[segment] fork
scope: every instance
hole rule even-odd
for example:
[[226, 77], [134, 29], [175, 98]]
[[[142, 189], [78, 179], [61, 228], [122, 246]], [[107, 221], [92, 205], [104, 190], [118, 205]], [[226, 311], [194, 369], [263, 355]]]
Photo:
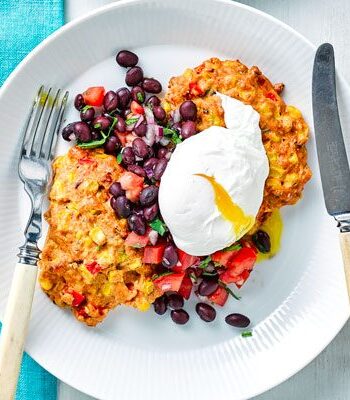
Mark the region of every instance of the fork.
[[54, 151], [68, 98], [68, 92], [66, 92], [61, 100], [61, 89], [55, 91], [51, 88], [47, 91], [41, 86], [32, 105], [24, 130], [23, 140], [18, 167], [19, 176], [31, 201], [31, 212], [29, 220], [24, 232], [25, 242], [19, 249], [19, 261], [16, 265], [5, 314], [0, 341], [0, 400], [9, 400], [14, 398], [17, 384], [25, 339], [31, 311], [38, 269], [37, 265], [41, 252], [36, 243], [41, 236], [42, 220], [42, 202], [51, 181], [51, 162], [54, 156]]

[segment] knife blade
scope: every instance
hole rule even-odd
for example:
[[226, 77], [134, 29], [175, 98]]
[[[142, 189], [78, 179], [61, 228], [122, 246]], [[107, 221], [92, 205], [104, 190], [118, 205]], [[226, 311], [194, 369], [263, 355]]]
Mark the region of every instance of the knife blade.
[[[318, 158], [325, 202], [328, 213], [336, 218], [342, 227], [341, 221], [350, 219], [350, 171], [341, 126], [338, 110], [336, 91], [334, 51], [331, 44], [325, 43], [320, 46], [317, 51], [315, 57], [313, 70], [312, 93], [314, 123]], [[350, 224], [348, 230], [345, 225], [343, 230], [350, 231]]]

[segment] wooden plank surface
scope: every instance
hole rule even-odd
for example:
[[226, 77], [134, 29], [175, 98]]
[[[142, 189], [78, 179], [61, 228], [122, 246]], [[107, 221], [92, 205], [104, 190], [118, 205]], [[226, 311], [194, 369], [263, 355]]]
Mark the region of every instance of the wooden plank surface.
[[[350, 82], [350, 0], [245, 0], [241, 2], [266, 12], [272, 15], [296, 29], [316, 45], [326, 42], [334, 44], [338, 69]], [[261, 395], [254, 398], [254, 400], [346, 400], [350, 399], [350, 323], [348, 323], [334, 340], [319, 356], [300, 372], [279, 386]], [[86, 12], [96, 7], [113, 2], [108, 0], [66, 0], [66, 19], [70, 20], [80, 15], [82, 11]], [[59, 386], [59, 400], [87, 400], [91, 398], [62, 383]]]

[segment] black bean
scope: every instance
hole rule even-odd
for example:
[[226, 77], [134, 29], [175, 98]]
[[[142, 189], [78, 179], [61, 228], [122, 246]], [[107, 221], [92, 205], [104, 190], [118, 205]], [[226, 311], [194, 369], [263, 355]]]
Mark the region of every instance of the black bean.
[[138, 206], [133, 209], [133, 214], [143, 217], [144, 216], [144, 212], [143, 208], [142, 208]]
[[120, 51], [119, 51], [116, 57], [116, 61], [120, 66], [125, 67], [131, 67], [135, 66], [138, 62], [138, 56], [134, 53], [130, 51], [126, 50], [122, 50]]
[[116, 93], [117, 95], [118, 101], [118, 105], [119, 109], [124, 110], [128, 108], [131, 98], [131, 94], [129, 89], [125, 87], [121, 87], [123, 88], [118, 89]]
[[77, 94], [74, 101], [74, 105], [77, 110], [80, 111], [85, 105], [84, 99], [82, 94]]
[[196, 306], [196, 311], [199, 316], [203, 321], [208, 322], [212, 322], [216, 317], [216, 311], [211, 305], [204, 303], [198, 303]]
[[[154, 174], [154, 170], [156, 165], [158, 161], [156, 158], [152, 157], [150, 158], [144, 162], [143, 167], [149, 179], [153, 178]], [[150, 149], [152, 149], [151, 146]]]
[[117, 122], [115, 126], [116, 130], [120, 133], [122, 133], [126, 132], [126, 124], [124, 119], [120, 116], [117, 117]]
[[147, 156], [148, 152], [148, 147], [144, 141], [140, 138], [137, 138], [133, 140], [132, 144], [132, 148], [134, 152], [135, 155], [141, 158], [145, 158]]
[[163, 107], [159, 106], [154, 106], [153, 109], [153, 113], [155, 118], [159, 121], [164, 121], [166, 117], [166, 113]]
[[163, 258], [162, 263], [164, 267], [170, 268], [174, 267], [177, 264], [178, 260], [178, 254], [177, 254], [175, 246], [174, 247], [171, 243], [170, 245], [166, 246], [164, 250]]
[[110, 154], [112, 155], [116, 153], [117, 149], [119, 149], [120, 145], [119, 139], [115, 136], [110, 136], [112, 137], [109, 137], [104, 145], [104, 149], [106, 154]]
[[131, 231], [132, 231], [139, 235], [144, 235], [146, 232], [146, 225], [143, 218], [139, 215], [130, 215], [128, 218], [128, 225]]
[[161, 158], [157, 163], [154, 169], [154, 179], [159, 180], [160, 180], [167, 166], [167, 161], [165, 158]]
[[208, 279], [203, 279], [198, 288], [198, 293], [202, 296], [208, 296], [215, 292], [217, 290], [218, 286], [218, 282], [214, 280]]
[[248, 327], [250, 325], [250, 321], [249, 318], [244, 315], [237, 313], [233, 313], [226, 316], [225, 321], [228, 324], [235, 327], [244, 328]]
[[95, 115], [95, 110], [93, 107], [89, 106], [85, 106], [80, 112], [80, 117], [82, 121], [89, 122], [93, 120]]
[[82, 142], [89, 142], [91, 139], [91, 130], [89, 126], [86, 122], [76, 122], [73, 127], [75, 136]]
[[76, 123], [69, 123], [62, 131], [62, 136], [64, 140], [68, 141], [75, 140], [76, 138], [74, 131], [74, 124]]
[[122, 152], [122, 160], [125, 165], [135, 164], [135, 156], [133, 151], [131, 147], [125, 147]]
[[117, 94], [113, 91], [111, 90], [106, 93], [104, 97], [104, 103], [103, 101], [105, 111], [110, 113], [111, 112], [115, 111], [118, 107], [118, 98]]
[[139, 84], [143, 79], [143, 71], [140, 67], [136, 66], [129, 69], [126, 74], [125, 81], [128, 86], [135, 86]]
[[111, 124], [111, 120], [105, 116], [101, 115], [102, 116], [97, 116], [93, 121], [93, 126], [95, 129], [99, 129], [104, 131], [108, 129]]
[[111, 201], [111, 204], [116, 213], [119, 218], [127, 218], [131, 213], [131, 204], [128, 199], [124, 196], [118, 196], [115, 201]]
[[130, 108], [128, 108], [126, 109], [121, 111], [121, 116], [125, 119], [127, 119], [129, 114], [131, 113], [131, 112]]
[[152, 205], [144, 208], [144, 217], [147, 222], [149, 222], [153, 220], [157, 215], [159, 211], [159, 207], [157, 203], [156, 203]]
[[160, 93], [162, 91], [162, 87], [161, 83], [157, 80], [153, 78], [144, 78], [143, 83], [142, 81], [142, 86], [145, 91], [149, 93], [156, 94]]
[[252, 238], [254, 243], [258, 250], [262, 253], [266, 253], [270, 252], [271, 248], [271, 241], [269, 236], [266, 232], [262, 230], [258, 230], [257, 232], [253, 234]]
[[120, 196], [125, 195], [125, 191], [122, 188], [120, 183], [119, 182], [115, 182], [110, 186], [109, 191], [109, 193], [116, 198]]
[[169, 152], [169, 151], [166, 147], [162, 147], [158, 149], [157, 156], [159, 159], [164, 158], [166, 157]]
[[145, 170], [140, 166], [135, 164], [131, 165], [129, 165], [127, 169], [128, 169], [128, 171], [132, 172], [139, 176], [144, 177], [146, 176]]
[[184, 300], [182, 296], [178, 294], [172, 294], [168, 295], [168, 305], [170, 309], [176, 310], [181, 309], [184, 305]]
[[193, 101], [189, 100], [182, 103], [179, 110], [181, 116], [184, 121], [190, 120], [195, 121], [197, 116], [197, 107], [195, 103]]
[[189, 315], [185, 310], [181, 309], [179, 310], [172, 310], [171, 313], [171, 317], [174, 323], [175, 322], [177, 324], [183, 325], [187, 323], [189, 319]]
[[140, 194], [140, 201], [141, 205], [145, 206], [149, 206], [156, 202], [158, 194], [158, 187], [153, 185], [150, 185], [142, 190]]
[[134, 132], [137, 136], [142, 137], [146, 135], [147, 131], [147, 124], [143, 122], [134, 127]]
[[152, 109], [153, 109], [154, 106], [159, 106], [161, 104], [161, 100], [156, 96], [152, 96], [146, 101], [146, 105]]
[[165, 295], [161, 295], [163, 296], [157, 298], [154, 302], [153, 304], [154, 308], [154, 310], [157, 314], [162, 315], [167, 311], [167, 298]]
[[100, 131], [93, 129], [91, 132], [91, 139], [94, 140], [100, 140], [102, 138], [101, 133]]
[[182, 123], [181, 128], [181, 134], [182, 138], [186, 139], [196, 134], [196, 126], [195, 122], [191, 121], [186, 121]]
[[131, 91], [131, 95], [133, 100], [140, 104], [142, 104], [145, 100], [145, 93], [142, 87], [140, 86], [134, 86]]

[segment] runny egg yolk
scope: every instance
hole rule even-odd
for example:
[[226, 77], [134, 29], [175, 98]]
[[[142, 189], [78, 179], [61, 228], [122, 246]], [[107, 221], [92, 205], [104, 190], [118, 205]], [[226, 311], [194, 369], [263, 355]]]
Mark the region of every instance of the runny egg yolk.
[[271, 246], [271, 250], [267, 253], [258, 253], [257, 262], [263, 261], [272, 257], [279, 252], [281, 245], [281, 240], [283, 229], [283, 223], [281, 215], [279, 210], [274, 210], [271, 215], [262, 225], [259, 229], [264, 231], [270, 236]]
[[214, 177], [211, 177], [201, 173], [196, 174], [196, 176], [199, 176], [207, 180], [211, 185], [214, 191], [215, 197], [215, 203], [223, 218], [229, 221], [232, 225], [235, 233], [238, 238], [242, 237], [255, 223], [255, 218], [251, 216], [246, 215], [242, 209], [234, 202], [228, 193], [222, 185], [216, 181]]

